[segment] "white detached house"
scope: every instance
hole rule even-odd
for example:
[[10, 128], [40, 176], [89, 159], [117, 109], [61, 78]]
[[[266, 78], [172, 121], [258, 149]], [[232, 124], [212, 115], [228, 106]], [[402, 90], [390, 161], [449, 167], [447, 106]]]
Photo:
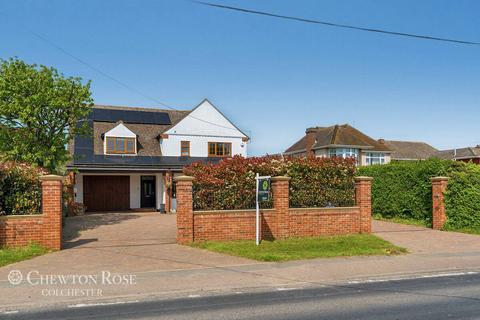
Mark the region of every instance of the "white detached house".
[[76, 136], [69, 148], [74, 160], [67, 166], [74, 180], [74, 196], [76, 202], [84, 205], [87, 211], [115, 211], [137, 209], [168, 211], [175, 210], [175, 185], [172, 177], [181, 173], [183, 167], [197, 161], [214, 162], [236, 155], [247, 156], [248, 137], [215, 107], [212, 103], [206, 99], [191, 111], [184, 111], [95, 105], [88, 119], [88, 123], [93, 132], [93, 136]]

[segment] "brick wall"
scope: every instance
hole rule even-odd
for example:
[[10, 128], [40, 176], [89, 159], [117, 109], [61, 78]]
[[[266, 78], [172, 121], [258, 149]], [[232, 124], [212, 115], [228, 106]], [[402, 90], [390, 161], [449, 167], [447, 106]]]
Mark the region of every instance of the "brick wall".
[[[284, 239], [290, 237], [298, 237], [332, 235], [340, 235], [358, 233], [371, 233], [371, 215], [371, 178], [365, 177], [356, 178], [356, 196], [357, 206], [337, 208], [289, 208], [289, 177], [274, 177], [272, 179], [273, 209], [261, 209], [262, 225], [262, 239]], [[255, 240], [255, 210], [193, 211], [192, 193], [193, 177], [176, 177], [177, 185], [177, 242], [183, 244], [199, 241], [214, 240]]]
[[357, 233], [361, 233], [361, 224], [360, 207], [343, 207], [341, 208], [304, 208], [290, 209], [290, 237], [308, 237], [328, 235], [341, 235]]
[[[250, 210], [235, 210], [213, 211], [194, 211], [194, 241], [217, 240], [244, 240], [255, 239], [256, 226], [255, 223], [256, 212], [254, 208]], [[272, 229], [274, 225], [273, 217], [274, 209], [261, 209], [262, 233], [262, 239], [273, 239], [272, 233]]]
[[62, 216], [62, 177], [52, 175], [48, 175], [40, 178], [42, 182], [42, 213], [37, 215], [24, 215], [0, 216], [0, 246], [4, 246], [15, 247], [27, 245], [31, 242], [35, 242], [41, 244], [50, 249], [57, 250], [61, 250]]

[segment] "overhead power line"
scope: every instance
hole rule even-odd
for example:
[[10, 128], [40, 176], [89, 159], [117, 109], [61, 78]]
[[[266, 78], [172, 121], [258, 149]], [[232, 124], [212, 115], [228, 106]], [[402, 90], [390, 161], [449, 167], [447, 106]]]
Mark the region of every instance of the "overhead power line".
[[[84, 65], [90, 69], [96, 72], [127, 89], [145, 98], [161, 105], [171, 110], [176, 111], [182, 111], [155, 98], [142, 92], [131, 86], [119, 80], [114, 77], [73, 54], [65, 49], [54, 42], [39, 34], [30, 30], [28, 31], [39, 39], [44, 42], [66, 55], [74, 59], [78, 62]], [[187, 114], [189, 115], [185, 116], [205, 123], [232, 130], [236, 130], [238, 129], [225, 126]]]
[[397, 32], [374, 28], [370, 28], [348, 25], [325, 21], [309, 19], [298, 17], [277, 14], [269, 12], [248, 9], [201, 1], [195, 0], [189, 0], [190, 1], [202, 5], [235, 11], [243, 13], [253, 14], [295, 21], [321, 25], [338, 28], [342, 28], [384, 34], [428, 40], [447, 42], [461, 44], [480, 46], [480, 42], [476, 42], [454, 39], [444, 38], [426, 35]]

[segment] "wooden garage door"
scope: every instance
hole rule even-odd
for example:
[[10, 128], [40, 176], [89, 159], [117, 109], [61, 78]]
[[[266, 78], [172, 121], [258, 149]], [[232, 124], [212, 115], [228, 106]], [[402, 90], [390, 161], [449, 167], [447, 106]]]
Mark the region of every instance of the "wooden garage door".
[[84, 201], [87, 211], [93, 212], [94, 211], [121, 211], [130, 209], [130, 191], [129, 184], [130, 186], [129, 176], [84, 176], [83, 181]]

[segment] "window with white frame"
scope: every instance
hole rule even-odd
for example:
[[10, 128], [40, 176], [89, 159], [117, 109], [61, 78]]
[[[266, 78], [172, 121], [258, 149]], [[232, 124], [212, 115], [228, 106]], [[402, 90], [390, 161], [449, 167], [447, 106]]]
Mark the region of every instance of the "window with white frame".
[[386, 162], [386, 157], [385, 153], [379, 153], [369, 152], [371, 153], [366, 153], [366, 158], [365, 164], [368, 165], [381, 164], [385, 164]]
[[358, 164], [358, 160], [359, 150], [354, 148], [330, 148], [329, 151], [329, 157], [333, 157], [335, 156], [337, 157], [348, 158], [352, 157], [356, 159], [356, 160]]

